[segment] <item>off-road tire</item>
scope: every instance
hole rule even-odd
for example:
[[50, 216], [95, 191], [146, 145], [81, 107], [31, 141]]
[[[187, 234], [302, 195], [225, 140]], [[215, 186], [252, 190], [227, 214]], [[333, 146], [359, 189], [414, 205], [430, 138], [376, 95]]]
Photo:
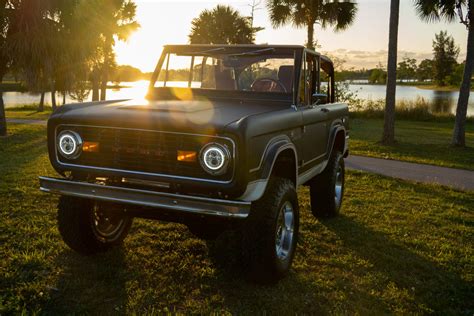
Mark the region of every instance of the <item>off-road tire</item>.
[[[242, 253], [244, 257], [244, 265], [251, 281], [264, 284], [271, 284], [275, 283], [286, 275], [290, 268], [295, 253], [298, 236], [299, 226], [299, 212], [297, 194], [293, 182], [287, 179], [275, 177], [271, 177], [264, 196], [259, 200], [252, 203], [250, 215], [243, 224], [242, 233]], [[293, 209], [293, 236], [291, 244], [291, 249], [285, 259], [278, 258], [276, 246], [278, 214], [286, 202], [290, 202]]]
[[124, 208], [116, 204], [97, 202], [91, 200], [73, 197], [61, 196], [59, 200], [58, 209], [58, 225], [59, 231], [64, 241], [70, 248], [83, 255], [92, 255], [98, 253], [105, 252], [114, 247], [121, 245], [128, 233], [132, 224], [133, 218], [123, 214], [123, 223], [121, 220], [116, 232], [113, 235], [105, 237], [99, 233], [93, 220], [95, 207], [113, 208], [117, 208], [116, 212], [120, 212]]
[[[314, 216], [320, 218], [330, 218], [335, 217], [339, 214], [342, 204], [344, 194], [345, 170], [344, 159], [342, 153], [338, 151], [334, 151], [329, 159], [327, 167], [322, 173], [311, 180], [310, 185], [311, 210]], [[342, 186], [340, 189], [340, 197], [338, 198], [336, 194], [336, 183], [338, 180], [338, 170], [341, 172], [339, 180], [340, 182], [342, 179]]]

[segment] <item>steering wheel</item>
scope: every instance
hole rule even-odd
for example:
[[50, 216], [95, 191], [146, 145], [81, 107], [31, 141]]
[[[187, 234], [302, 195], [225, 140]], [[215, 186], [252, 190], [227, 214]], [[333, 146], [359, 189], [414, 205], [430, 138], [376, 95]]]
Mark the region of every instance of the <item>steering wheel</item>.
[[251, 86], [251, 90], [253, 91], [262, 92], [276, 92], [287, 93], [287, 89], [285, 87], [280, 81], [270, 78], [259, 78], [254, 81]]

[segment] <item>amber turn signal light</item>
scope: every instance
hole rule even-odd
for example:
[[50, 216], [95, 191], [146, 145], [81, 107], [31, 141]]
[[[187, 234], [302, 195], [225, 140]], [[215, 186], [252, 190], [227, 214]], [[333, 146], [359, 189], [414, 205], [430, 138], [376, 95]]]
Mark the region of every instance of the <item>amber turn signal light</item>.
[[197, 159], [197, 153], [193, 151], [184, 151], [178, 150], [177, 155], [177, 160], [183, 162], [195, 162]]
[[82, 148], [83, 152], [99, 152], [99, 143], [97, 142], [89, 142], [85, 141], [83, 144]]

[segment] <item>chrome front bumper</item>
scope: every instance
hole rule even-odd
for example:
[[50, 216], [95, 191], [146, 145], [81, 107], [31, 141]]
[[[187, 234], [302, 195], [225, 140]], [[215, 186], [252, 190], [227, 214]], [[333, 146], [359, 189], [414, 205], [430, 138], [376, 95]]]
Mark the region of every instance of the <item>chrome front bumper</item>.
[[40, 177], [40, 190], [44, 192], [90, 199], [128, 204], [196, 214], [232, 218], [246, 218], [250, 211], [251, 202], [247, 202], [205, 198], [201, 197], [174, 194], [152, 191], [113, 186], [109, 186], [84, 182], [79, 182], [53, 178], [44, 177]]

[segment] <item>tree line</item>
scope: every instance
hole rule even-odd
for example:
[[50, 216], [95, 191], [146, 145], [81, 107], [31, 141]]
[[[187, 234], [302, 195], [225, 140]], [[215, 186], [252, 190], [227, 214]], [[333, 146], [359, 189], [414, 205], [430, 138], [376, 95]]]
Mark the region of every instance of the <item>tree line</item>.
[[[397, 78], [398, 82], [408, 82], [413, 81], [421, 83], [426, 81], [430, 81], [441, 87], [446, 86], [459, 86], [462, 81], [462, 77], [465, 65], [465, 62], [458, 63], [458, 58], [460, 51], [459, 47], [455, 43], [453, 37], [448, 35], [446, 31], [442, 31], [435, 35], [433, 42], [433, 59], [424, 59], [420, 62], [413, 58], [405, 57], [397, 64]], [[351, 70], [344, 70], [340, 73], [343, 80], [366, 80], [372, 84], [386, 84], [387, 74], [385, 66], [379, 63], [378, 67], [371, 69]]]
[[[460, 92], [457, 105], [455, 122], [451, 144], [454, 146], [465, 147], [466, 143], [465, 138], [465, 128], [468, 104], [470, 93], [471, 83], [474, 66], [474, 0], [414, 0], [415, 8], [420, 18], [427, 22], [434, 22], [442, 20], [452, 22], [457, 20], [466, 27], [468, 33], [467, 46], [467, 54], [465, 63], [463, 67], [462, 78], [460, 88]], [[397, 65], [398, 34], [400, 7], [400, 0], [391, 0], [390, 7], [389, 36], [387, 72], [387, 87], [385, 111], [384, 126], [382, 139], [382, 143], [389, 145], [395, 143], [395, 113], [396, 91]], [[446, 60], [449, 56], [442, 55], [446, 52], [450, 50], [459, 54], [459, 50], [455, 47], [454, 43], [449, 40], [446, 33], [441, 33], [437, 35], [436, 40], [444, 43], [445, 51], [439, 51], [434, 49], [435, 56], [439, 61]], [[439, 72], [435, 74], [436, 80], [444, 83], [447, 73]], [[434, 69], [440, 65], [433, 64]]]
[[[43, 97], [46, 92], [51, 92], [53, 109], [57, 106], [56, 93], [61, 93], [64, 99], [68, 92], [75, 91], [79, 97], [87, 90], [86, 82], [90, 81], [93, 100], [105, 100], [107, 84], [110, 78], [110, 71], [115, 65], [114, 45], [116, 40], [124, 40], [140, 26], [135, 19], [136, 11], [136, 4], [129, 0], [0, 0], [0, 85], [7, 73], [14, 73], [23, 79], [29, 90], [39, 92]], [[3, 98], [0, 89], [0, 135], [6, 135], [6, 125]], [[40, 102], [40, 112], [42, 109], [42, 102]]]

